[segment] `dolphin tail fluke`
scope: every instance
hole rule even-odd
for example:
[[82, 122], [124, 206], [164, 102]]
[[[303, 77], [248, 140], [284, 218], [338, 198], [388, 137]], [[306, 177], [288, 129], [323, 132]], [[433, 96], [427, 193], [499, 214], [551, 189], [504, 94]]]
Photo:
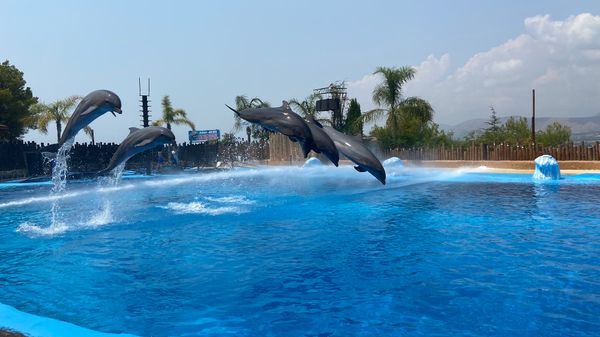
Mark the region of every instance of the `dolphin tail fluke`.
[[230, 105], [225, 104], [229, 109], [238, 115], [239, 115], [239, 111], [236, 110], [229, 106]]

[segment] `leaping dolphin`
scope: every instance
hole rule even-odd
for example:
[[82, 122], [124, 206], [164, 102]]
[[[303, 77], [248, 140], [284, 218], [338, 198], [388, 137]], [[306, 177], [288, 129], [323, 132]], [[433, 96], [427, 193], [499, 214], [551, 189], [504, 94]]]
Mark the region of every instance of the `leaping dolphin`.
[[175, 135], [168, 129], [163, 127], [153, 126], [140, 129], [133, 127], [129, 128], [130, 132], [128, 136], [123, 141], [119, 146], [113, 155], [107, 168], [98, 172], [98, 175], [106, 174], [112, 171], [116, 167], [124, 163], [132, 157], [137, 154], [162, 145], [167, 144], [175, 143]]
[[312, 148], [316, 149], [312, 134], [308, 125], [300, 116], [293, 112], [286, 101], [283, 101], [281, 107], [259, 108], [251, 108], [238, 111], [227, 105], [226, 106], [241, 118], [251, 123], [258, 124], [271, 131], [281, 133], [289, 138], [292, 142], [299, 142], [302, 148], [305, 159]]
[[69, 120], [60, 138], [59, 143], [50, 145], [43, 149], [44, 152], [55, 152], [68, 140], [76, 136], [79, 131], [84, 128], [97, 118], [107, 112], [111, 112], [115, 116], [115, 112], [121, 114], [121, 100], [114, 92], [107, 90], [97, 90], [90, 93], [81, 100]]
[[325, 126], [323, 129], [327, 135], [331, 138], [340, 152], [350, 160], [356, 164], [355, 169], [359, 172], [368, 172], [380, 181], [381, 183], [385, 185], [386, 177], [385, 171], [381, 163], [369, 149], [361, 142], [354, 138], [338, 131], [330, 127]]
[[339, 153], [332, 139], [323, 131], [321, 123], [319, 122], [311, 116], [308, 116], [305, 120], [310, 129], [315, 145], [316, 149], [312, 149], [318, 153], [323, 153], [337, 168], [339, 160]]

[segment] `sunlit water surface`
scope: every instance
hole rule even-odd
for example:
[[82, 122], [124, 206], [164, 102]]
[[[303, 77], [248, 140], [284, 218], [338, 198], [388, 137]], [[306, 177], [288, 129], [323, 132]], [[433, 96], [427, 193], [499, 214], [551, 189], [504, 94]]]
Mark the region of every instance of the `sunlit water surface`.
[[[600, 175], [582, 175], [555, 182], [536, 183], [527, 175], [497, 175], [455, 170], [402, 169], [388, 170], [388, 183], [385, 187], [366, 173], [359, 174], [350, 167], [291, 168], [285, 167], [123, 180], [117, 187], [96, 182], [71, 183], [61, 195], [50, 195], [50, 184], [0, 184], [0, 302], [36, 315], [54, 318], [98, 331], [153, 336], [235, 335], [239, 336], [458, 335], [481, 336], [590, 336], [600, 332]], [[51, 205], [59, 200], [63, 226], [52, 227]]]

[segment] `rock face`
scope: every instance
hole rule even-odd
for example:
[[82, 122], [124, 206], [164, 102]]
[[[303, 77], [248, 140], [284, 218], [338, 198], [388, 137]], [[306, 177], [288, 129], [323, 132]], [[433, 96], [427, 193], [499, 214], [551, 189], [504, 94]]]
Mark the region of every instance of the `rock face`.
[[317, 158], [314, 157], [312, 158], [307, 159], [303, 165], [303, 167], [311, 167], [318, 166], [322, 165], [322, 162]]
[[392, 157], [390, 158], [389, 158], [384, 161], [383, 162], [383, 166], [386, 167], [402, 167], [403, 165], [402, 161], [400, 158], [396, 157]]
[[533, 177], [534, 179], [545, 180], [559, 180], [561, 176], [560, 175], [560, 170], [559, 165], [556, 159], [550, 155], [543, 155], [536, 158], [534, 162], [535, 164], [535, 171]]

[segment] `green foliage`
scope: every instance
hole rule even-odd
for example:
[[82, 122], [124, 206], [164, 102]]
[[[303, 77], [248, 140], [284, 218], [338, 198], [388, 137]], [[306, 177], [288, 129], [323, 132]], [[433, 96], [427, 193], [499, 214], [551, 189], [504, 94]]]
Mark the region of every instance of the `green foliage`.
[[453, 138], [453, 134], [444, 132], [436, 123], [430, 123], [423, 126], [419, 118], [412, 116], [403, 118], [400, 124], [400, 131], [395, 131], [388, 127], [381, 127], [375, 126], [370, 134], [375, 137], [380, 145], [384, 149], [391, 149], [401, 147], [413, 147], [436, 146], [444, 145], [449, 146], [457, 143]]
[[8, 61], [4, 61], [0, 66], [0, 124], [7, 127], [7, 132], [0, 133], [0, 137], [5, 137], [9, 139], [15, 139], [20, 137], [24, 134], [27, 127], [32, 127], [30, 107], [38, 101], [38, 98], [33, 96], [31, 89], [25, 86], [26, 82], [23, 77], [23, 72], [19, 71], [14, 65], [10, 65]]
[[511, 117], [503, 124], [499, 126], [499, 120], [497, 120], [491, 125], [495, 118], [495, 111], [492, 110], [492, 115], [488, 124], [490, 127], [479, 132], [475, 131], [471, 131], [464, 139], [464, 143], [469, 144], [473, 143], [478, 144], [486, 144], [490, 145], [502, 143], [512, 145], [526, 145], [531, 143], [531, 131], [527, 119], [523, 117]]
[[382, 117], [386, 118], [385, 127], [374, 128], [372, 135], [376, 137], [384, 148], [393, 148], [397, 147], [430, 145], [434, 143], [444, 143], [452, 141], [452, 135], [444, 133], [433, 121], [434, 111], [430, 103], [420, 97], [413, 97], [403, 98], [402, 90], [405, 83], [414, 78], [416, 70], [411, 67], [390, 68], [380, 67], [373, 73], [383, 75], [383, 82], [376, 86], [373, 92], [373, 101], [381, 107], [367, 112], [362, 115], [362, 120], [366, 122], [374, 121]]
[[235, 143], [236, 141], [235, 135], [232, 133], [224, 133], [222, 137], [221, 138], [221, 142], [226, 145], [231, 145]]
[[163, 97], [162, 102], [163, 111], [162, 112], [162, 117], [152, 123], [154, 126], [158, 126], [165, 125], [170, 131], [172, 125], [179, 125], [184, 124], [189, 126], [193, 130], [195, 130], [195, 126], [193, 122], [188, 118], [186, 112], [182, 109], [174, 109], [171, 104], [170, 97], [167, 95]]
[[571, 133], [571, 129], [567, 126], [561, 124], [557, 122], [554, 122], [546, 127], [546, 130], [542, 131], [538, 131], [536, 134], [536, 139], [537, 143], [542, 144], [546, 146], [555, 146], [566, 143], [570, 141]]
[[361, 118], [361, 108], [356, 98], [353, 98], [350, 102], [345, 122], [344, 123], [344, 130], [347, 134], [351, 135], [355, 135], [362, 136], [363, 132], [363, 122]]
[[490, 126], [485, 130], [493, 132], [496, 132], [500, 130], [500, 121], [493, 106], [490, 106], [491, 113], [489, 122], [485, 122]]
[[508, 144], [515, 145], [519, 144], [522, 145], [529, 144], [531, 141], [531, 131], [527, 122], [527, 118], [523, 117], [513, 118], [515, 117], [510, 117], [503, 126], [503, 142]]

